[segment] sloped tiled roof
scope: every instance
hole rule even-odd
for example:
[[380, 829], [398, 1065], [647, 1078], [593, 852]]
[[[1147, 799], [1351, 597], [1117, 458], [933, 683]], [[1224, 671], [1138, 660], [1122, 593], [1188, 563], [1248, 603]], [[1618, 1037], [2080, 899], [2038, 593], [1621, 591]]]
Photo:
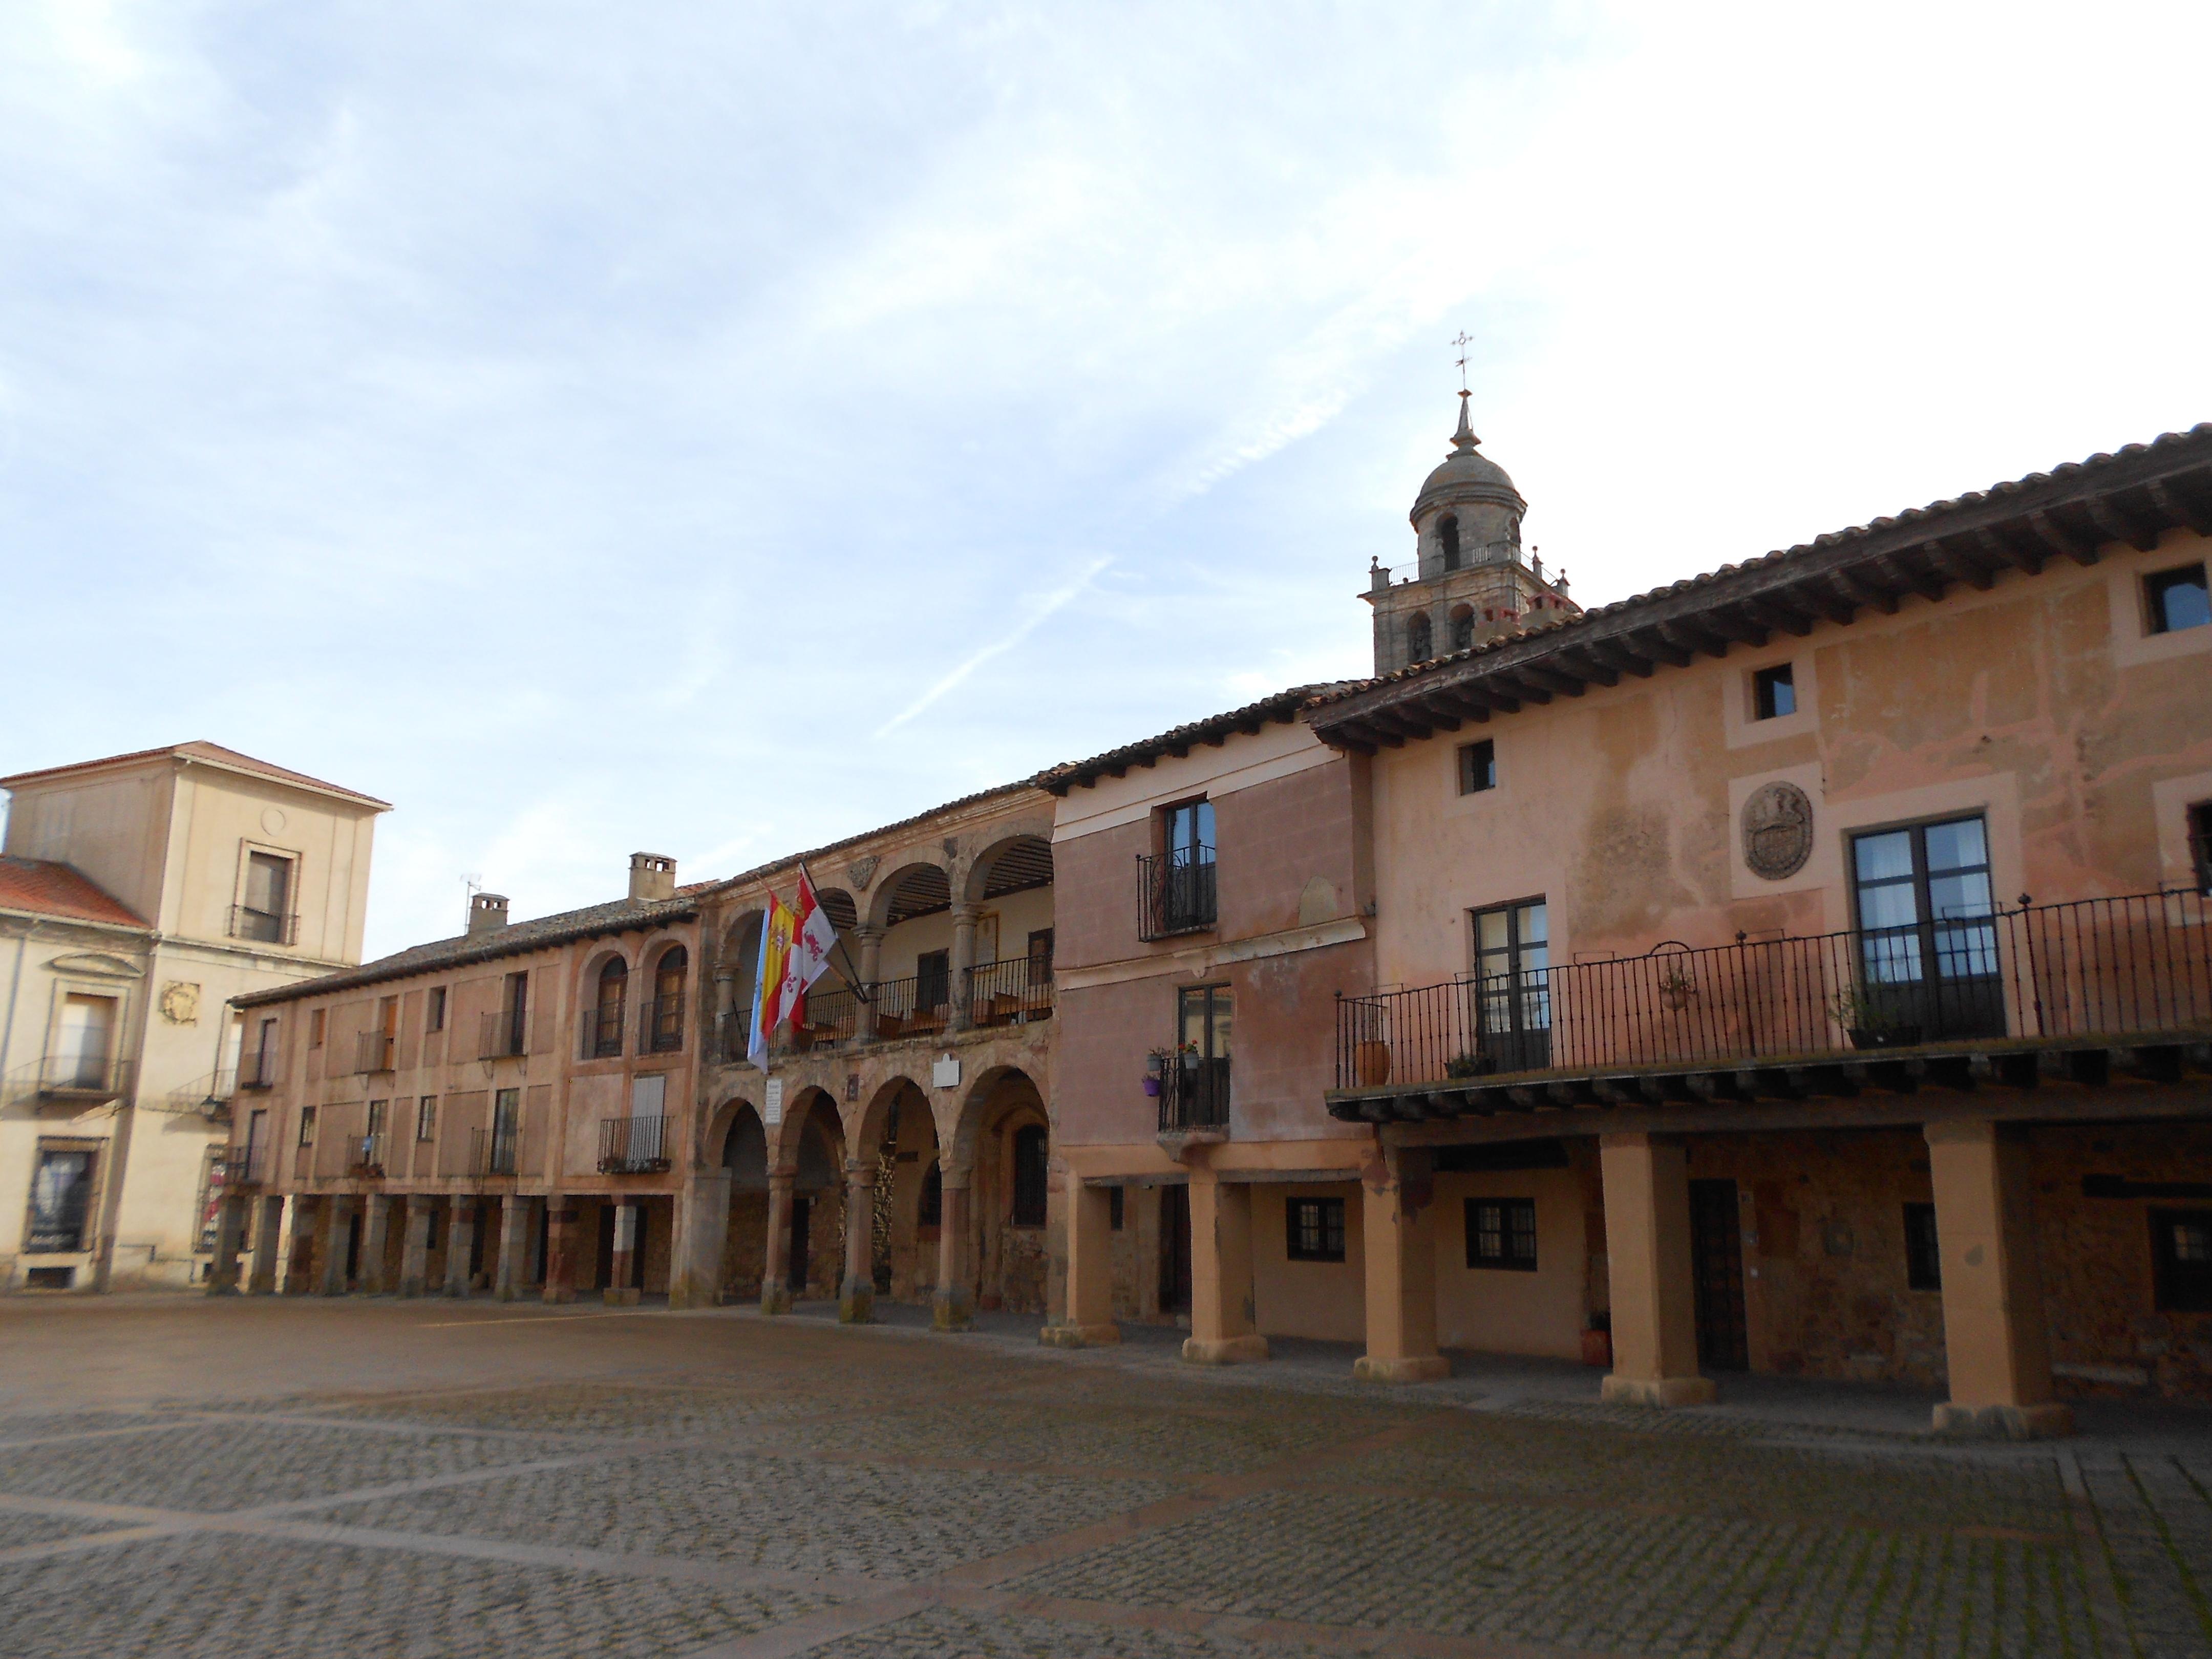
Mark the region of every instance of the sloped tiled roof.
[[149, 923], [68, 864], [0, 855], [0, 910], [90, 921], [151, 931]]
[[186, 743], [20, 773], [0, 780], [0, 788], [12, 788], [75, 773], [166, 757], [201, 763], [266, 778], [321, 793], [335, 796], [383, 810], [391, 810], [389, 802], [276, 766], [210, 742], [197, 740]]
[[1117, 748], [1081, 762], [1065, 763], [1040, 773], [1035, 781], [1054, 795], [1064, 796], [1072, 787], [1092, 786], [1103, 775], [1121, 776], [1133, 767], [1152, 765], [1164, 755], [1180, 758], [1198, 745], [1220, 746], [1231, 734], [1255, 734], [1271, 722], [1289, 722], [1314, 701], [1371, 682], [1328, 682], [1289, 688], [1239, 708], [1181, 726], [1157, 736]]

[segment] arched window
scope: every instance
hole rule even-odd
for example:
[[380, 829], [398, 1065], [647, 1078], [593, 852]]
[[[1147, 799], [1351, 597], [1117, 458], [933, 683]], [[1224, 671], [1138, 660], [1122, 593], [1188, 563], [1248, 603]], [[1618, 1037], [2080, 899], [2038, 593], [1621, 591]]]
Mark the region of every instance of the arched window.
[[1438, 522], [1438, 535], [1442, 550], [1443, 571], [1449, 572], [1459, 570], [1462, 563], [1462, 551], [1459, 527], [1455, 516], [1447, 515]]
[[1424, 612], [1416, 612], [1408, 620], [1407, 632], [1408, 665], [1428, 661], [1433, 655], [1431, 624], [1429, 617]]
[[1042, 1227], [1046, 1223], [1047, 1200], [1047, 1133], [1044, 1126], [1031, 1124], [1017, 1130], [1012, 1139], [1012, 1224], [1018, 1227]]
[[596, 1000], [587, 1034], [586, 1050], [587, 1057], [613, 1057], [622, 1054], [625, 1017], [628, 969], [626, 961], [616, 956], [603, 964], [599, 975]]
[[675, 945], [664, 951], [658, 960], [653, 978], [653, 998], [646, 1018], [649, 1048], [655, 1052], [678, 1051], [682, 1048], [685, 1004], [684, 984], [689, 956], [682, 945]]
[[1471, 610], [1464, 610], [1453, 617], [1451, 634], [1452, 650], [1460, 651], [1470, 648], [1474, 641], [1474, 619]]

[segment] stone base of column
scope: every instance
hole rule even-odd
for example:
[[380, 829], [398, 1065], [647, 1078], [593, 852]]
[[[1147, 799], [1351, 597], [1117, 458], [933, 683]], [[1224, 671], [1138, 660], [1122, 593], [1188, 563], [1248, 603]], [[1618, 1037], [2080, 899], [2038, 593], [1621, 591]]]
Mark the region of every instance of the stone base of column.
[[426, 1281], [422, 1276], [402, 1277], [397, 1294], [403, 1298], [418, 1298], [426, 1294]]
[[1974, 1408], [1944, 1401], [1933, 1407], [1932, 1422], [1936, 1433], [1952, 1437], [2020, 1441], [2070, 1437], [2075, 1431], [2074, 1416], [2069, 1407], [2055, 1401], [2030, 1406], [1995, 1405]]
[[848, 1281], [841, 1291], [838, 1316], [840, 1323], [861, 1324], [874, 1322], [875, 1291], [872, 1284], [863, 1284]]
[[788, 1315], [792, 1311], [793, 1300], [791, 1292], [787, 1285], [778, 1284], [764, 1284], [761, 1297], [760, 1310], [763, 1315], [773, 1316]]
[[1041, 1345], [1058, 1348], [1074, 1349], [1116, 1345], [1121, 1340], [1118, 1324], [1108, 1322], [1095, 1324], [1069, 1324], [1045, 1327], [1038, 1333]]
[[941, 1332], [957, 1332], [968, 1330], [972, 1327], [974, 1319], [973, 1298], [969, 1292], [961, 1288], [940, 1288], [935, 1292], [933, 1301], [933, 1328]]
[[1601, 1381], [1601, 1397], [1603, 1403], [1660, 1408], [1710, 1404], [1717, 1399], [1717, 1388], [1711, 1379], [1700, 1376], [1638, 1379], [1609, 1375]]
[[1182, 1358], [1188, 1363], [1207, 1364], [1225, 1364], [1265, 1361], [1271, 1356], [1267, 1339], [1255, 1333], [1223, 1339], [1187, 1338], [1182, 1347]]
[[688, 1273], [678, 1277], [670, 1287], [668, 1305], [672, 1310], [716, 1306], [721, 1304], [723, 1297], [720, 1289]]
[[575, 1291], [570, 1285], [548, 1285], [543, 1289], [540, 1298], [544, 1304], [564, 1304], [574, 1303], [576, 1298]]
[[604, 1304], [617, 1306], [638, 1306], [641, 1298], [641, 1291], [635, 1288], [610, 1288], [601, 1292]]
[[1384, 1383], [1414, 1383], [1446, 1378], [1451, 1374], [1449, 1359], [1439, 1355], [1386, 1358], [1364, 1355], [1355, 1361], [1353, 1373], [1356, 1381]]

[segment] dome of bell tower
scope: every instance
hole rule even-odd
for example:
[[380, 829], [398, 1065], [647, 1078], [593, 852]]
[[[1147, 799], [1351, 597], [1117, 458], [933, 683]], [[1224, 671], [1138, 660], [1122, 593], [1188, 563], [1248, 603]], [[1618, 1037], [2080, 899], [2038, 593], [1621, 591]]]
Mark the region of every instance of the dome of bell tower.
[[1510, 536], [1472, 538], [1476, 540], [1517, 539], [1520, 520], [1528, 507], [1505, 470], [1479, 453], [1480, 440], [1471, 430], [1468, 410], [1469, 393], [1462, 390], [1457, 428], [1451, 441], [1454, 453], [1429, 474], [1419, 493], [1409, 516], [1416, 532], [1426, 533], [1426, 520], [1446, 508], [1477, 508], [1477, 516], [1500, 530], [1510, 528]]

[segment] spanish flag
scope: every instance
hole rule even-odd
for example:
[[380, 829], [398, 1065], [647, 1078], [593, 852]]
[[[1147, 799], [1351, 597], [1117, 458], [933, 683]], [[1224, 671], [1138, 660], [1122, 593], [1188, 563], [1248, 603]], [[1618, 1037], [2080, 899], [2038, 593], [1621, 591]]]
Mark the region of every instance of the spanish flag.
[[769, 1072], [769, 1036], [791, 1011], [787, 1006], [788, 966], [799, 921], [795, 914], [771, 892], [768, 915], [763, 927], [748, 1042], [748, 1060], [764, 1073]]

